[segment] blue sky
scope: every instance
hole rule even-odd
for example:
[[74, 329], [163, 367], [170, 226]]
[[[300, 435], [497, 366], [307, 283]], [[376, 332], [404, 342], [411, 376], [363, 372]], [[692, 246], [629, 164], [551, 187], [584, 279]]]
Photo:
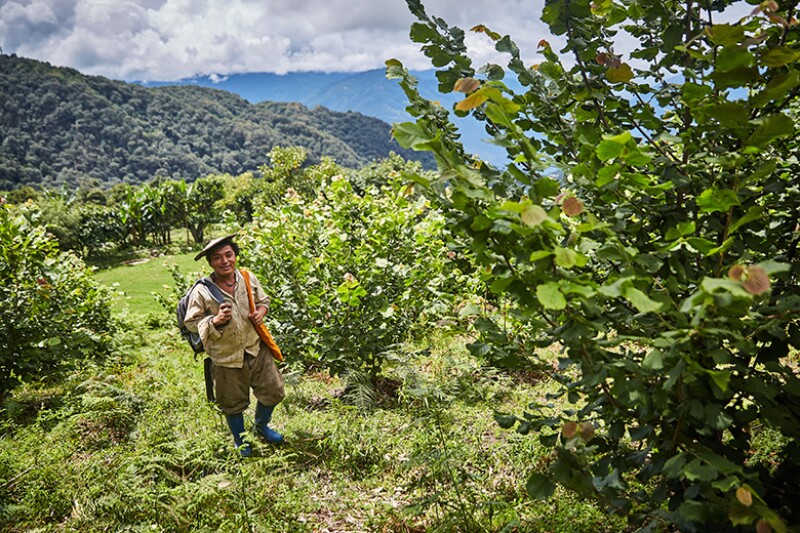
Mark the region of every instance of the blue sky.
[[[397, 58], [413, 69], [428, 69], [430, 65], [407, 35], [413, 19], [403, 0], [0, 0], [0, 46], [4, 52], [75, 68], [83, 73], [125, 80], [175, 80], [196, 75], [222, 75], [247, 72], [333, 71], [356, 72], [383, 67], [386, 59]], [[537, 43], [542, 39], [554, 40], [539, 19], [545, 0], [422, 0], [428, 12], [466, 30], [481, 23], [498, 33], [511, 35], [529, 63], [538, 62]], [[480, 65], [496, 57], [491, 43], [485, 36], [468, 32], [467, 43], [475, 64]], [[730, 20], [748, 14], [753, 8], [741, 2], [725, 17]]]

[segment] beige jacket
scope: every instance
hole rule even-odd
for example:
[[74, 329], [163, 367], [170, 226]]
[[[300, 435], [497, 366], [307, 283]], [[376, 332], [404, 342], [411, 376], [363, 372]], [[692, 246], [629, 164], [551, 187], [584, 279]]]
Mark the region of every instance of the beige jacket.
[[[219, 309], [219, 304], [211, 295], [207, 287], [199, 283], [190, 296], [184, 322], [189, 330], [199, 333], [206, 352], [215, 365], [230, 368], [242, 368], [245, 352], [254, 356], [258, 355], [260, 347], [260, 339], [248, 316], [250, 311], [246, 285], [241, 274], [237, 269], [236, 276], [236, 283], [233, 296], [219, 288], [226, 301], [232, 304], [232, 318], [227, 324], [217, 327], [212, 324], [212, 319]], [[255, 305], [269, 307], [269, 299], [256, 277], [250, 273]], [[204, 278], [213, 283], [210, 277]]]

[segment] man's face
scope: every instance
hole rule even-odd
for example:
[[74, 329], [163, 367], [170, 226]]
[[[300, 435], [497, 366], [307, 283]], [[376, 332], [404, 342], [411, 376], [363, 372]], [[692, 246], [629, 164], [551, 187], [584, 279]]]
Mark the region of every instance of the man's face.
[[208, 263], [213, 269], [216, 275], [222, 277], [227, 277], [234, 273], [236, 266], [236, 256], [234, 250], [230, 245], [227, 244], [213, 251], [208, 257]]

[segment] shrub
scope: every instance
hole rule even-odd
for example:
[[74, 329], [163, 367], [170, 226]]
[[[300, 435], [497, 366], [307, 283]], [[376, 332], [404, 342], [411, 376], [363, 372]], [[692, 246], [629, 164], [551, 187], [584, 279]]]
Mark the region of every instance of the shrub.
[[445, 273], [450, 262], [442, 237], [442, 218], [421, 199], [410, 201], [398, 189], [357, 195], [348, 181], [336, 176], [329, 184], [323, 184], [317, 198], [308, 200], [298, 194], [289, 194], [280, 208], [266, 207], [255, 213], [256, 222], [241, 240], [246, 262], [258, 276], [272, 300], [270, 315], [276, 323], [276, 337], [289, 356], [319, 363], [335, 374], [351, 371], [363, 371], [374, 381], [394, 347], [415, 332], [425, 317], [435, 316], [450, 305], [443, 289], [459, 284], [458, 271]]
[[[414, 81], [398, 61], [388, 61], [388, 75], [399, 78], [417, 122], [395, 125], [395, 137], [405, 146], [434, 152], [441, 169], [438, 178], [415, 177], [446, 210], [452, 226], [473, 241], [479, 262], [491, 273], [490, 289], [516, 302], [516, 318], [542, 339], [564, 349], [557, 378], [574, 409], [562, 411], [534, 403], [524, 415], [497, 416], [502, 425], [535, 435], [553, 451], [531, 474], [526, 487], [533, 497], [551, 497], [558, 483], [652, 528], [671, 523], [685, 530], [755, 525], [759, 531], [786, 531], [787, 524], [800, 525], [793, 485], [786, 483], [800, 471], [800, 383], [789, 353], [800, 346], [797, 234], [800, 209], [796, 131], [797, 94], [800, 87], [798, 28], [775, 2], [765, 2], [739, 24], [712, 24], [712, 13], [732, 3], [724, 0], [701, 8], [692, 2], [670, 6], [648, 0], [547, 2], [542, 17], [554, 34], [564, 37], [571, 62], [563, 62], [547, 41], [539, 43], [544, 60], [532, 69], [524, 65], [514, 41], [483, 26], [476, 26], [504, 55], [522, 90], [514, 92], [503, 80], [507, 70], [493, 63], [476, 72], [465, 53], [464, 32], [426, 14], [419, 1], [406, 0], [418, 20], [410, 34], [440, 70], [440, 89], [466, 93], [454, 111], [484, 121], [495, 142], [507, 148], [510, 163], [498, 170], [466, 155], [443, 108], [420, 97]], [[783, 446], [780, 463], [771, 469], [749, 460], [760, 425], [773, 429]], [[624, 29], [636, 43], [628, 58], [614, 51], [614, 36]]]
[[92, 280], [84, 264], [72, 254], [58, 252], [58, 246], [42, 227], [31, 225], [24, 215], [25, 205], [16, 209], [4, 203], [0, 207], [0, 277], [4, 280], [0, 288], [0, 400], [16, 383], [33, 377], [44, 380], [86, 358], [99, 358], [109, 352], [115, 327], [111, 318], [109, 293]]

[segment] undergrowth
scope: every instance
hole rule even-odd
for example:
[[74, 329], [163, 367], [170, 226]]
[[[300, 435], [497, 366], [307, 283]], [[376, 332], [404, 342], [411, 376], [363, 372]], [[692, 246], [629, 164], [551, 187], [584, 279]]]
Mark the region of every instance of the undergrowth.
[[[203, 397], [202, 368], [172, 329], [131, 323], [114, 359], [76, 371], [57, 387], [37, 389], [32, 383], [17, 390], [4, 407], [0, 441], [0, 528], [4, 531], [408, 531], [620, 531], [625, 524], [567, 493], [546, 503], [532, 500], [525, 494], [524, 479], [539, 455], [537, 440], [502, 429], [493, 421], [493, 411], [517, 411], [543, 394], [546, 388], [482, 366], [454, 339], [433, 338], [425, 349], [410, 349], [387, 371], [385, 396], [369, 407], [352, 403], [344, 379], [287, 367], [287, 398], [276, 411], [274, 423], [289, 443], [279, 448], [257, 444], [255, 457], [242, 461], [236, 455], [222, 417]], [[252, 406], [245, 419], [252, 420]]]

